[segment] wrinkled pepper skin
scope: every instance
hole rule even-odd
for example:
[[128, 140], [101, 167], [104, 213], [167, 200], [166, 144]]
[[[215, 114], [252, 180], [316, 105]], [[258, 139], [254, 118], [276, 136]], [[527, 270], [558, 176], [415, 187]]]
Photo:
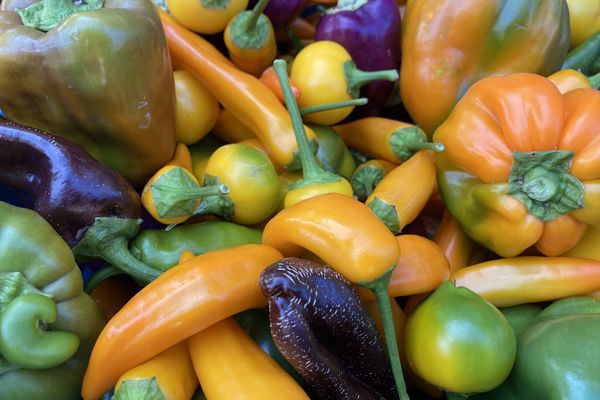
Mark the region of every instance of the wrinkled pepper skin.
[[[88, 295], [83, 292], [82, 276], [69, 247], [51, 226], [38, 214], [31, 210], [12, 206], [6, 203], [0, 202], [0, 266], [0, 274], [14, 273], [25, 279], [25, 285], [29, 285], [51, 297], [58, 307], [58, 317], [56, 322], [46, 327], [47, 331], [67, 331], [76, 334], [80, 340], [77, 352], [65, 362], [55, 367], [37, 370], [20, 368], [9, 364], [0, 353], [0, 398], [5, 399], [52, 400], [61, 400], [78, 399], [84, 372], [92, 347], [104, 324], [104, 320], [98, 307]], [[7, 299], [24, 292], [10, 283], [7, 275], [2, 275], [0, 315]], [[11, 293], [11, 288], [17, 291]]]
[[181, 253], [185, 250], [191, 250], [196, 256], [210, 251], [242, 244], [260, 244], [262, 240], [262, 234], [260, 230], [225, 221], [206, 221], [193, 224], [180, 225], [168, 231], [163, 229], [141, 231], [130, 243], [130, 249], [133, 255], [152, 267], [164, 271], [177, 264]]
[[517, 354], [515, 364], [507, 380], [497, 389], [472, 398], [480, 400], [512, 399], [516, 400], [537, 399], [560, 400], [582, 400], [600, 398], [600, 350], [597, 333], [600, 328], [600, 301], [587, 297], [573, 297], [556, 301], [540, 312], [529, 312], [530, 321], [521, 322], [525, 327], [518, 336]]
[[31, 207], [49, 222], [52, 226], [70, 246], [76, 245], [87, 228], [92, 226], [96, 217], [113, 217], [135, 219], [141, 216], [141, 206], [139, 197], [133, 188], [120, 176], [112, 170], [101, 165], [79, 146], [68, 140], [0, 119], [0, 159], [2, 163], [0, 170], [0, 185], [7, 186], [29, 195], [32, 201]]
[[565, 0], [534, 1], [530, 0], [507, 1], [503, 0], [474, 0], [457, 2], [452, 0], [427, 0], [410, 2], [403, 19], [402, 40], [402, 58], [400, 78], [401, 98], [412, 119], [430, 136], [445, 119], [454, 105], [474, 82], [486, 76], [519, 72], [532, 72], [546, 76], [559, 69], [568, 51], [570, 38], [568, 9]]
[[551, 81], [538, 75], [521, 73], [498, 77], [485, 78], [473, 85], [455, 107], [447, 120], [435, 131], [434, 140], [445, 145], [445, 152], [435, 154], [439, 188], [448, 210], [474, 240], [503, 257], [514, 257], [533, 245], [546, 256], [558, 256], [575, 246], [585, 233], [587, 225], [599, 225], [600, 193], [600, 144], [596, 140], [596, 128], [599, 123], [600, 92], [592, 89], [576, 89], [562, 95]]
[[0, 23], [0, 108], [9, 120], [67, 138], [82, 146], [97, 159], [117, 171], [135, 186], [141, 185], [161, 166], [170, 160], [175, 148], [175, 96], [172, 69], [165, 38], [155, 6], [148, 0], [105, 0], [103, 8], [90, 12], [75, 13], [47, 33], [24, 26], [14, 10], [33, 4], [35, 0], [4, 0], [1, 5]]
[[260, 286], [268, 301], [272, 336], [279, 350], [315, 390], [317, 399], [392, 399], [397, 397], [390, 365], [386, 357], [384, 346], [371, 317], [351, 283], [341, 275], [330, 268], [311, 261], [298, 258], [286, 258], [267, 267], [259, 278]]

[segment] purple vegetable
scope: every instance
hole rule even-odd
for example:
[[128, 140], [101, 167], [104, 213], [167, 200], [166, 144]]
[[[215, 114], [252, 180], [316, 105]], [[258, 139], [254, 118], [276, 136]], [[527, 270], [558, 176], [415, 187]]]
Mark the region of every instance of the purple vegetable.
[[[295, 18], [299, 16], [306, 6], [309, 0], [270, 0], [263, 12], [270, 20], [276, 32], [288, 26]], [[256, 3], [256, 1], [251, 1], [250, 4]]]
[[[395, 0], [339, 0], [336, 6], [330, 9], [320, 17], [316, 27], [315, 40], [330, 40], [341, 44], [349, 53], [359, 69], [367, 71], [387, 70], [397, 68], [399, 59], [399, 55], [401, 19], [400, 12]], [[377, 115], [391, 92], [394, 82], [382, 81], [374, 81], [362, 87], [360, 97], [366, 97], [370, 100], [366, 105], [356, 109], [365, 115]]]

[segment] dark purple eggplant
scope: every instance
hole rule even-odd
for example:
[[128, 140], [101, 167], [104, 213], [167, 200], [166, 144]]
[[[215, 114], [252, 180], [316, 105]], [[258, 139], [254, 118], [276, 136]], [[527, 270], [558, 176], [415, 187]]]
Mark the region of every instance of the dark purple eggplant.
[[[285, 28], [297, 17], [298, 17], [307, 5], [309, 0], [270, 0], [263, 12], [270, 20], [273, 26], [275, 32]], [[254, 0], [249, 3], [252, 6], [258, 1]]]
[[128, 251], [128, 240], [137, 234], [141, 220], [141, 204], [139, 196], [132, 186], [118, 174], [97, 161], [81, 147], [66, 139], [48, 134], [44, 132], [0, 119], [0, 185], [25, 194], [30, 201], [27, 205], [45, 218], [70, 246], [78, 259], [102, 258], [124, 272], [143, 282], [149, 282], [161, 273], [139, 261]]
[[393, 399], [398, 397], [391, 368], [383, 342], [368, 311], [359, 298], [353, 285], [340, 274], [329, 268], [308, 260], [290, 257], [273, 264], [266, 268], [259, 277], [260, 287], [268, 302], [271, 333], [275, 343], [281, 353], [315, 391], [318, 399], [341, 400]]
[[[330, 40], [339, 43], [348, 51], [358, 68], [365, 71], [374, 71], [398, 68], [399, 56], [401, 20], [400, 12], [395, 0], [339, 0], [336, 6], [327, 10], [320, 18], [316, 26], [315, 40]], [[362, 116], [378, 115], [389, 96], [395, 83], [386, 81], [376, 81], [363, 86], [359, 96], [368, 98], [368, 104], [355, 110]]]

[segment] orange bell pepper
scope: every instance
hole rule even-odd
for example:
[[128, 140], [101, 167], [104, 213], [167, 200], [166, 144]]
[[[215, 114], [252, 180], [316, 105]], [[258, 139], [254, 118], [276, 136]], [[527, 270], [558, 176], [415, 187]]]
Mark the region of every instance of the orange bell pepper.
[[365, 204], [348, 196], [337, 193], [326, 193], [303, 200], [288, 207], [270, 219], [263, 231], [263, 242], [279, 250], [287, 257], [300, 255], [303, 250], [308, 250], [352, 282], [372, 289], [380, 307], [386, 333], [386, 342], [398, 391], [402, 399], [407, 399], [406, 389], [402, 375], [395, 335], [390, 303], [387, 289], [391, 275], [400, 256], [400, 247], [395, 237]]
[[453, 273], [450, 278], [457, 286], [463, 286], [468, 288], [497, 306], [504, 307], [521, 304], [554, 300], [562, 298], [587, 294], [600, 289], [600, 261], [594, 260], [565, 257], [544, 257], [529, 256], [523, 257], [506, 258], [489, 261], [463, 268]]
[[[293, 155], [297, 150], [296, 141], [288, 113], [275, 94], [255, 77], [240, 70], [206, 40], [183, 27], [165, 12], [159, 9], [159, 14], [162, 22], [171, 56], [177, 64], [192, 72], [203, 86], [242, 124], [250, 129], [262, 141], [279, 164], [291, 169], [299, 168], [299, 160]], [[316, 135], [310, 128], [305, 127], [310, 140], [316, 141]]]
[[82, 395], [85, 400], [97, 399], [113, 386], [121, 374], [133, 367], [144, 362], [170, 347], [209, 326], [241, 311], [266, 305], [266, 301], [258, 285], [258, 277], [265, 267], [283, 258], [280, 252], [267, 245], [243, 245], [209, 252], [190, 259], [170, 269], [137, 293], [107, 324], [95, 344], [83, 382]]
[[293, 400], [309, 400], [308, 396], [296, 381], [266, 353], [259, 346], [239, 325], [233, 318], [227, 318], [193, 335], [187, 341], [194, 368], [204, 393], [208, 398], [221, 399], [258, 400], [276, 400], [280, 399]]
[[453, 110], [449, 118], [435, 132], [434, 139], [445, 145], [445, 152], [436, 154], [436, 165], [438, 169], [438, 184], [448, 210], [469, 236], [485, 247], [504, 257], [517, 256], [532, 245], [544, 255], [556, 257], [576, 245], [585, 232], [587, 224], [600, 225], [600, 143], [597, 139], [597, 128], [600, 124], [600, 92], [592, 89], [576, 89], [562, 95], [551, 81], [538, 75], [523, 73], [483, 79], [471, 87]]

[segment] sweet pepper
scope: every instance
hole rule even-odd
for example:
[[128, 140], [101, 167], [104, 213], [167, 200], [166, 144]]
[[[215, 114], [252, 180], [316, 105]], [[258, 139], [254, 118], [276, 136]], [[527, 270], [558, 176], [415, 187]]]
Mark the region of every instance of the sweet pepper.
[[474, 240], [503, 257], [513, 257], [533, 245], [546, 256], [558, 256], [573, 247], [585, 233], [588, 224], [596, 225], [600, 223], [599, 212], [600, 144], [596, 139], [596, 128], [599, 122], [600, 92], [592, 89], [578, 89], [562, 94], [550, 80], [535, 74], [520, 73], [499, 77], [484, 78], [470, 88], [453, 110], [448, 119], [435, 131], [434, 140], [444, 144], [445, 152], [435, 154], [439, 188], [448, 210]]
[[0, 399], [55, 400], [78, 399], [84, 372], [94, 343], [104, 324], [100, 310], [91, 298], [83, 292], [82, 276], [69, 247], [53, 228], [35, 211], [0, 202], [0, 297]]
[[0, 107], [9, 120], [65, 137], [82, 146], [97, 159], [117, 171], [134, 185], [141, 185], [157, 169], [170, 159], [175, 148], [175, 96], [172, 69], [164, 33], [155, 7], [152, 2], [144, 0], [91, 0], [83, 2], [68, 0], [3, 0], [0, 9], [0, 78]]

